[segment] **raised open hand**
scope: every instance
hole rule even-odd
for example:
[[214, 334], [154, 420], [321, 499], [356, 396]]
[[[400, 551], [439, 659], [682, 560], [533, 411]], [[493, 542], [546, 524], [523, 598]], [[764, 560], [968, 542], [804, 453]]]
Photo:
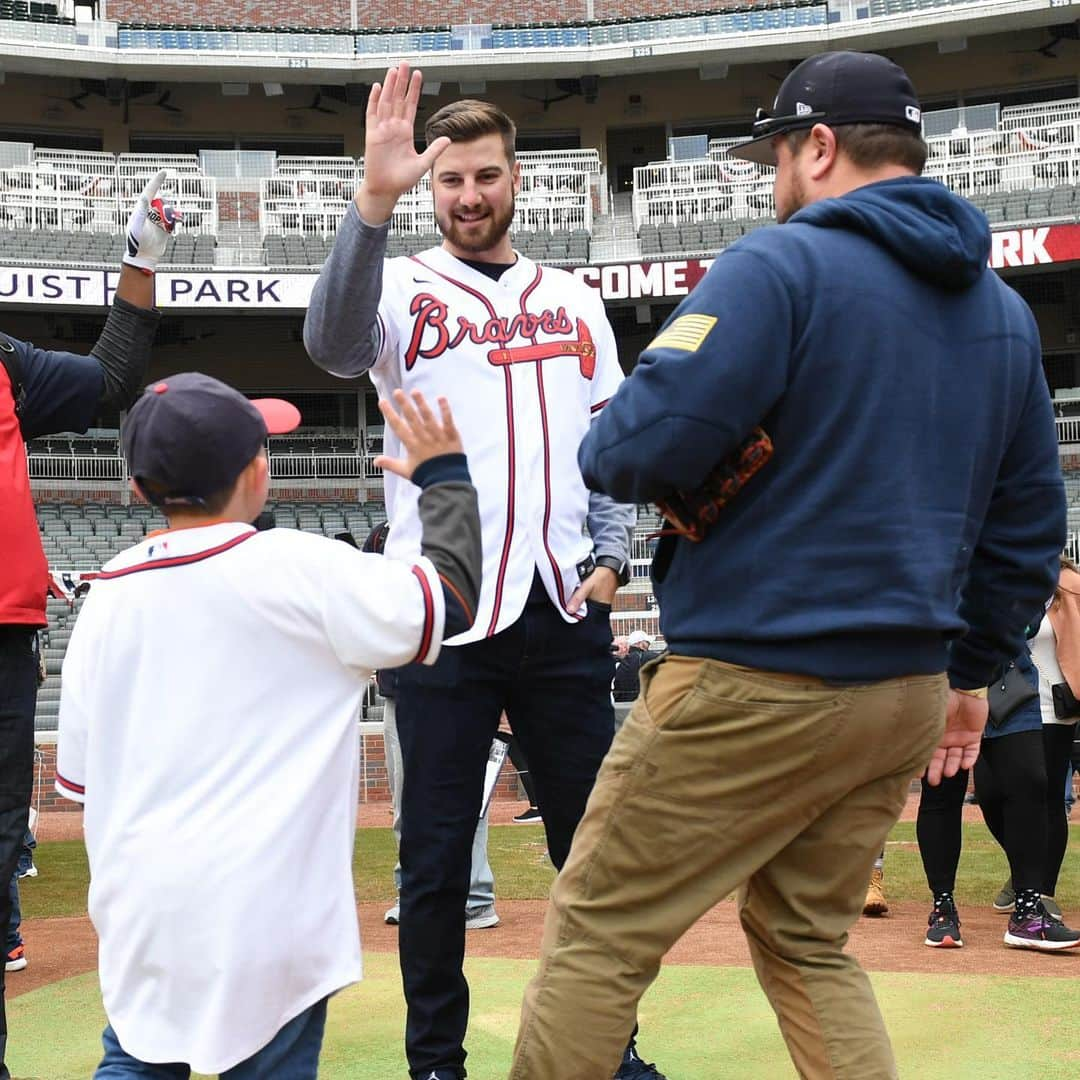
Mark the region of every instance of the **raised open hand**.
[[[389, 217], [397, 198], [415, 186], [451, 141], [446, 137], [438, 139], [422, 153], [417, 154], [414, 144], [414, 130], [423, 77], [419, 70], [410, 72], [410, 65], [403, 61], [388, 70], [383, 84], [376, 82], [372, 87], [367, 106], [364, 159], [364, 178], [356, 199], [362, 216], [372, 224], [377, 224]], [[380, 221], [371, 221], [367, 214], [377, 210]]]
[[460, 436], [457, 431], [447, 399], [441, 396], [437, 400], [440, 416], [434, 414], [420, 391], [412, 391], [410, 396], [400, 389], [393, 391], [394, 405], [388, 399], [380, 399], [379, 408], [388, 424], [400, 440], [405, 457], [393, 458], [383, 455], [376, 457], [374, 464], [378, 467], [406, 478], [411, 478], [414, 471], [423, 462], [440, 455], [462, 453], [463, 448]]

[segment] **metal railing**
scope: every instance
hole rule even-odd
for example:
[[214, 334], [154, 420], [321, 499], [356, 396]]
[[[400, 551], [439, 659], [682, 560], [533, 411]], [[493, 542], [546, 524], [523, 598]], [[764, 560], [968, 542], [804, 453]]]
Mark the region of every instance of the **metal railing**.
[[113, 481], [122, 482], [129, 479], [124, 459], [118, 456], [97, 455], [27, 454], [28, 472], [31, 480]]
[[327, 236], [335, 233], [356, 187], [355, 181], [333, 176], [298, 175], [278, 175], [260, 180], [259, 225], [262, 234], [311, 234]]
[[1062, 445], [1080, 443], [1080, 417], [1056, 417], [1055, 421], [1058, 443]]
[[[1068, 185], [1080, 185], [1080, 99], [1001, 109], [997, 127], [972, 131], [962, 128], [926, 137], [929, 153], [924, 175], [942, 182], [956, 193], [970, 198], [1065, 189], [1061, 200], [1037, 202], [1035, 210], [1026, 202], [1008, 203], [1005, 199], [992, 215], [992, 221], [1037, 219], [1074, 218], [1077, 212]], [[727, 150], [742, 139], [710, 140], [708, 159], [654, 163], [634, 169], [633, 216], [636, 229], [643, 225], [773, 217], [776, 211], [772, 192], [773, 170], [728, 156]]]
[[[272, 447], [269, 454], [270, 476], [272, 480], [372, 480], [381, 478], [383, 471], [375, 467], [373, 455], [274, 452]], [[130, 478], [123, 457], [104, 454], [95, 455], [55, 453], [51, 454], [29, 453], [27, 457], [29, 477], [33, 481], [50, 481], [59, 480], [124, 483]]]
[[[37, 151], [34, 165], [0, 169], [0, 218], [7, 227], [115, 233], [123, 230], [130, 214], [132, 202], [160, 166], [159, 159], [147, 156], [142, 162], [128, 161], [119, 164], [112, 156], [70, 151]], [[216, 181], [209, 176], [169, 168], [159, 193], [176, 204], [183, 213], [184, 232], [216, 234], [218, 222]], [[48, 156], [61, 153], [75, 157]]]

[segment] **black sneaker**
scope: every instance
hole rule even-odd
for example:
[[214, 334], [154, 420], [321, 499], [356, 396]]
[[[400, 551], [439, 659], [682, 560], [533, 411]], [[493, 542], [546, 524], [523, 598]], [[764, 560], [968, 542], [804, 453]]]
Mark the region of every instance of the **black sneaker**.
[[1017, 918], [1015, 912], [1010, 917], [1007, 930], [1004, 936], [1004, 943], [1013, 947], [1042, 951], [1056, 951], [1080, 946], [1080, 932], [1069, 929], [1065, 924], [1052, 918], [1040, 902], [1037, 906], [1035, 913], [1025, 918]]
[[960, 922], [955, 904], [947, 901], [935, 906], [930, 915], [928, 922], [928, 928], [924, 944], [929, 947], [942, 948], [959, 948], [963, 946], [960, 930]]
[[658, 1071], [654, 1064], [644, 1062], [638, 1055], [635, 1047], [632, 1043], [624, 1052], [623, 1061], [615, 1075], [614, 1080], [667, 1080], [666, 1076]]
[[530, 806], [523, 812], [512, 819], [513, 823], [542, 823], [542, 812], [536, 807]]

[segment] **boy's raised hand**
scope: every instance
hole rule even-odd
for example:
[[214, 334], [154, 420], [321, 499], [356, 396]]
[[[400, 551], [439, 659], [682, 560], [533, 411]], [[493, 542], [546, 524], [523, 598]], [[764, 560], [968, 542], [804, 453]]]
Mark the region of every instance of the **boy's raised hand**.
[[374, 464], [385, 471], [410, 479], [416, 468], [425, 461], [441, 455], [464, 453], [462, 441], [454, 423], [449, 404], [445, 397], [438, 397], [437, 402], [440, 415], [436, 416], [420, 391], [415, 390], [409, 395], [399, 388], [393, 392], [393, 405], [388, 399], [380, 399], [379, 407], [387, 423], [399, 438], [405, 457], [394, 458], [383, 455], [376, 457]]

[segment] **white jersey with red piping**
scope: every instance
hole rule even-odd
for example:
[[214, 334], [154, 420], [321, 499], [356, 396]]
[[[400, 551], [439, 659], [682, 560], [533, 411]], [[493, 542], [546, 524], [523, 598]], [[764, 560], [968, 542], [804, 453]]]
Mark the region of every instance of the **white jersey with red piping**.
[[[451, 405], [478, 493], [484, 554], [483, 580], [477, 618], [472, 629], [447, 641], [458, 645], [493, 635], [511, 625], [522, 613], [537, 567], [550, 599], [568, 623], [581, 618], [585, 609], [569, 610], [569, 599], [579, 581], [578, 564], [589, 557], [593, 545], [584, 532], [589, 498], [577, 465], [576, 451], [591, 421], [623, 381], [614, 338], [599, 295], [565, 271], [541, 266], [522, 256], [495, 281], [439, 247], [386, 261], [378, 317], [380, 341], [371, 376], [381, 398], [398, 388], [422, 391], [429, 401], [444, 395]], [[389, 473], [384, 480], [390, 527], [387, 555], [412, 559], [419, 550], [418, 488]], [[401, 447], [387, 427], [383, 452], [396, 457]]]

